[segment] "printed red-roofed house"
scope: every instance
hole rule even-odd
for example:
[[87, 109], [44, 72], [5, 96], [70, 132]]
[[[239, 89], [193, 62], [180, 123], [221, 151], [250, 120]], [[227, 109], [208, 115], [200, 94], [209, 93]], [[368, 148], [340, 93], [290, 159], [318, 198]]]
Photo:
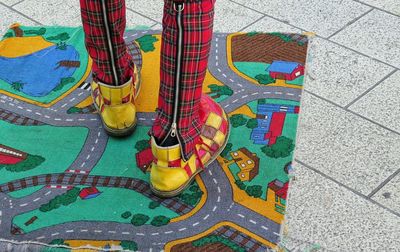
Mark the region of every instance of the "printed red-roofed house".
[[5, 164], [7, 165], [12, 164], [16, 164], [26, 159], [27, 155], [27, 153], [11, 148], [7, 146], [3, 145], [0, 144], [0, 164]]
[[140, 152], [136, 153], [136, 163], [138, 168], [144, 173], [148, 172], [150, 168], [151, 162], [152, 164], [153, 157], [152, 153], [151, 148], [148, 148]]
[[285, 112], [273, 112], [271, 122], [269, 130], [266, 134], [265, 133], [264, 140], [269, 139], [268, 145], [270, 145], [270, 146], [276, 143], [277, 138], [282, 135], [283, 127], [285, 122], [286, 114]]
[[95, 187], [89, 187], [82, 189], [80, 193], [79, 194], [80, 198], [85, 200], [87, 199], [91, 199], [96, 197], [100, 195], [102, 193]]
[[268, 184], [267, 195], [267, 201], [272, 200], [270, 201], [275, 201], [275, 210], [283, 215], [285, 210], [286, 204], [287, 194], [288, 190], [289, 182], [284, 183], [277, 179], [275, 179]]

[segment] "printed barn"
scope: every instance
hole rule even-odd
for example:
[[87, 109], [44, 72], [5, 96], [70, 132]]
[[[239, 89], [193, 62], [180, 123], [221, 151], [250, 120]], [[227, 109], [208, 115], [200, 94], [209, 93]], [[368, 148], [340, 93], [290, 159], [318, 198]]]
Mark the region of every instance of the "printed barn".
[[291, 81], [303, 75], [304, 75], [304, 66], [296, 62], [280, 61], [273, 61], [272, 63], [267, 70], [272, 78], [275, 79], [280, 79], [288, 81]]

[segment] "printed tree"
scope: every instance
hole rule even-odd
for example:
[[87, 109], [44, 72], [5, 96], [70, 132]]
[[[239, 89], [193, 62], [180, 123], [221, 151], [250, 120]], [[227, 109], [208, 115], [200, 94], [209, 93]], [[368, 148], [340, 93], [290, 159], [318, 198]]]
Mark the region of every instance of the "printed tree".
[[237, 127], [245, 125], [247, 123], [247, 119], [245, 119], [243, 115], [239, 114], [236, 114], [232, 116], [231, 115], [230, 119], [232, 127], [237, 128]]
[[155, 49], [154, 43], [159, 40], [154, 36], [152, 35], [145, 35], [141, 37], [137, 39], [136, 38], [136, 43], [137, 41], [140, 47], [143, 52], [147, 52], [154, 51]]
[[69, 39], [70, 37], [68, 33], [64, 32], [62, 33], [61, 33], [55, 36], [51, 36], [46, 39], [48, 40], [56, 40], [65, 41]]
[[18, 91], [21, 91], [23, 89], [24, 85], [24, 83], [18, 82], [13, 82], [12, 84], [11, 82], [11, 86], [14, 90]]
[[150, 147], [149, 141], [147, 140], [139, 140], [141, 141], [137, 141], [135, 145], [135, 147], [138, 151], [139, 152], [144, 150]]
[[32, 155], [28, 154], [25, 160], [22, 161], [15, 164], [4, 164], [2, 167], [0, 164], [0, 169], [4, 167], [7, 171], [14, 172], [21, 172], [33, 169], [35, 168], [44, 162], [46, 160], [42, 157], [37, 155]]
[[281, 158], [288, 157], [294, 149], [295, 146], [292, 139], [288, 138], [284, 136], [280, 136], [279, 138], [278, 136], [276, 143], [271, 146], [265, 146], [261, 148], [262, 152], [264, 152], [268, 157], [275, 158]]
[[62, 205], [66, 206], [71, 204], [76, 201], [78, 196], [80, 192], [80, 188], [75, 187], [63, 194], [59, 195], [52, 199], [47, 203], [42, 205], [39, 209], [39, 210], [43, 212], [47, 212], [58, 208]]
[[211, 92], [209, 93], [211, 97], [211, 98], [215, 99], [220, 97], [224, 95], [230, 96], [233, 94], [233, 90], [230, 87], [226, 86], [220, 86], [216, 84], [211, 84], [208, 86]]
[[61, 78], [60, 82], [53, 90], [53, 91], [57, 91], [60, 90], [66, 85], [70, 83], [73, 83], [75, 80], [75, 78], [71, 77], [64, 77], [66, 78]]
[[150, 218], [149, 216], [142, 214], [136, 214], [132, 216], [131, 223], [135, 226], [140, 226], [145, 224]]
[[247, 188], [245, 190], [248, 195], [252, 197], [258, 198], [262, 196], [262, 186], [258, 185], [254, 185], [250, 186], [247, 186]]
[[151, 209], [154, 209], [160, 206], [161, 203], [156, 201], [152, 201], [150, 202], [148, 207]]
[[133, 251], [137, 251], [138, 249], [137, 243], [133, 241], [124, 240], [120, 242], [120, 246], [121, 246], [123, 250]]
[[258, 82], [260, 84], [265, 85], [270, 84], [275, 82], [275, 78], [274, 80], [269, 74], [259, 74], [255, 76], [255, 78]]
[[130, 211], [125, 211], [125, 212], [121, 214], [121, 217], [125, 219], [129, 218], [132, 214], [131, 213]]
[[151, 222], [151, 225], [158, 227], [161, 226], [166, 225], [170, 222], [170, 218], [169, 218], [165, 216], [159, 215], [161, 216], [155, 216]]
[[257, 119], [253, 118], [252, 118], [248, 120], [246, 126], [248, 128], [253, 129], [258, 127], [258, 123]]
[[227, 158], [229, 153], [232, 149], [233, 144], [232, 143], [228, 143], [224, 149], [221, 153], [220, 156], [224, 158]]

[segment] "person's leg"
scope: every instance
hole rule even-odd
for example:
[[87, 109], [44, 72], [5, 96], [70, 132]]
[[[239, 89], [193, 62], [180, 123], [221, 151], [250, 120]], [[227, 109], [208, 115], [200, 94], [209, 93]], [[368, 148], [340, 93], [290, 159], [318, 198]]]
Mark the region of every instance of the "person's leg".
[[131, 56], [128, 51], [127, 47], [123, 38], [126, 24], [126, 13], [125, 0], [80, 0], [82, 22], [85, 35], [85, 44], [88, 52], [93, 61], [92, 66], [92, 74], [93, 78], [92, 89], [92, 95], [106, 130], [112, 135], [126, 135], [132, 133], [136, 122], [134, 103], [135, 86], [139, 81], [139, 77]]
[[[228, 128], [226, 115], [220, 107], [212, 100], [202, 96], [202, 85], [206, 74], [208, 60], [212, 39], [214, 11], [215, 0], [186, 0], [180, 1], [164, 0], [164, 10], [161, 55], [160, 84], [159, 100], [156, 119], [150, 133], [152, 137], [152, 150], [155, 158], [151, 170], [151, 185], [154, 192], [161, 196], [174, 196], [181, 192], [208, 161], [216, 157], [225, 144]], [[222, 131], [218, 130], [222, 124]], [[204, 131], [208, 137], [203, 136]], [[206, 106], [208, 111], [203, 110]]]

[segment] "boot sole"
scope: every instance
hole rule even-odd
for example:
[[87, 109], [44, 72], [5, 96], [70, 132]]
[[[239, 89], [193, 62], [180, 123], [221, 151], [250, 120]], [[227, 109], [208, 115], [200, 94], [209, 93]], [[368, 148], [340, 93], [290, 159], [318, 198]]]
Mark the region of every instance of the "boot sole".
[[[157, 196], [163, 198], [171, 198], [176, 196], [180, 194], [189, 187], [189, 186], [198, 174], [205, 170], [205, 169], [200, 168], [195, 171], [192, 175], [187, 182], [178, 188], [172, 191], [160, 191], [154, 188], [150, 182], [150, 188], [153, 193]], [[211, 157], [209, 161], [207, 161], [205, 165], [204, 163], [204, 168], [208, 167], [211, 163], [215, 161], [216, 159], [222, 152], [225, 148], [228, 142], [230, 135], [230, 124], [228, 115], [224, 112], [226, 115], [228, 119], [228, 126], [227, 137], [224, 142], [223, 146]]]

